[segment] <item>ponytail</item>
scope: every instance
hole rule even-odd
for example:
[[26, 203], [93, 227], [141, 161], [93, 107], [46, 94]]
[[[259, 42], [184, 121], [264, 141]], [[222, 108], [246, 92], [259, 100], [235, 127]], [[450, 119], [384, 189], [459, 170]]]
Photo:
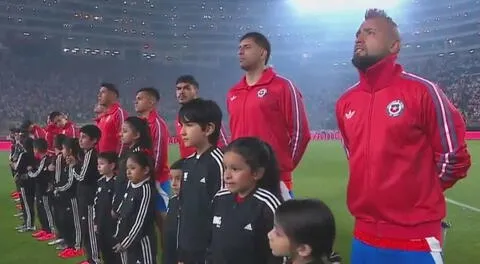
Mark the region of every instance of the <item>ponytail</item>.
[[280, 183], [280, 170], [278, 162], [275, 154], [272, 148], [268, 143], [261, 141], [264, 150], [266, 155], [266, 162], [264, 166], [264, 174], [262, 178], [258, 182], [258, 187], [265, 189], [269, 191], [273, 194], [282, 202], [284, 200], [281, 194]]

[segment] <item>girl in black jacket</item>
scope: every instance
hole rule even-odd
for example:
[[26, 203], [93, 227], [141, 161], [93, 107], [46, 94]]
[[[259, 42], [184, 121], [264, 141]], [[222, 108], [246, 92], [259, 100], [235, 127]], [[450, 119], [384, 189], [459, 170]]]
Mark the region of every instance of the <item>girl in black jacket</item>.
[[327, 264], [340, 263], [339, 255], [332, 254], [332, 250], [336, 234], [334, 217], [329, 207], [319, 200], [306, 199], [304, 200], [291, 200], [287, 201], [278, 207], [275, 214], [275, 223], [274, 227], [268, 234], [270, 247], [274, 255], [288, 257], [289, 259], [287, 263], [296, 264]]

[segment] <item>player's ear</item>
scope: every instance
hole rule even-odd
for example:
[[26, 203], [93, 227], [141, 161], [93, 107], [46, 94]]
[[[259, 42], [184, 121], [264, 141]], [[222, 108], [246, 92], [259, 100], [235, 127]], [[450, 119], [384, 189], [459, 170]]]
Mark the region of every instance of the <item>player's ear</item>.
[[312, 249], [309, 245], [305, 244], [300, 244], [302, 245], [297, 246], [296, 250], [298, 255], [302, 257], [302, 258], [306, 258], [311, 257]]
[[209, 136], [213, 134], [215, 130], [215, 124], [213, 122], [209, 122], [206, 126], [205, 128], [205, 132], [207, 136]]
[[150, 170], [151, 171], [149, 166], [146, 166], [144, 169], [144, 175], [149, 175], [150, 174]]
[[258, 169], [254, 172], [253, 173], [253, 178], [257, 181], [264, 177], [265, 172], [265, 168], [262, 167]]

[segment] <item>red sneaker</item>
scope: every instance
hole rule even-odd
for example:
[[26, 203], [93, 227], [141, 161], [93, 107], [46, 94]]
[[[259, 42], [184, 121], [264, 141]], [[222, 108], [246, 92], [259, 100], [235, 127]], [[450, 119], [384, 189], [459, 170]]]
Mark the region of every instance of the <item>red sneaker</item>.
[[45, 233], [43, 236], [37, 237], [37, 240], [40, 241], [48, 241], [56, 238], [54, 234], [50, 233]]
[[72, 250], [67, 252], [60, 257], [66, 259], [79, 257], [84, 255], [84, 253], [83, 249], [72, 249]]
[[20, 195], [20, 193], [16, 191], [14, 191], [11, 193], [11, 197], [18, 196]]
[[32, 236], [32, 237], [37, 238], [41, 237], [47, 234], [48, 233], [42, 230], [40, 230], [38, 231], [33, 233]]
[[10, 198], [15, 199], [19, 199], [21, 197], [20, 193], [16, 193], [10, 196], [12, 197]]
[[74, 250], [73, 248], [66, 248], [64, 249], [58, 253], [58, 256], [63, 258], [63, 256], [67, 254], [71, 254], [70, 252]]

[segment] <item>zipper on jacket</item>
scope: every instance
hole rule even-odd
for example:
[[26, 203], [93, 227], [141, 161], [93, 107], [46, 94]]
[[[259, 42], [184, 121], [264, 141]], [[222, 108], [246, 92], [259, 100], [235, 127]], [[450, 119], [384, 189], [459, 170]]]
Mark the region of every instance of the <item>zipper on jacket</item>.
[[372, 122], [373, 108], [375, 96], [375, 92], [373, 92], [370, 99], [369, 106], [369, 110], [367, 128], [367, 132], [366, 153], [366, 164], [367, 170], [366, 168], [368, 179], [368, 185], [370, 188], [371, 176], [371, 171], [370, 150], [371, 142], [372, 126]]
[[243, 102], [241, 103], [243, 104], [242, 109], [243, 110], [242, 117], [242, 136], [245, 136], [246, 130], [246, 103], [250, 95], [251, 89], [251, 87], [250, 86], [247, 90], [246, 94], [243, 98]]

